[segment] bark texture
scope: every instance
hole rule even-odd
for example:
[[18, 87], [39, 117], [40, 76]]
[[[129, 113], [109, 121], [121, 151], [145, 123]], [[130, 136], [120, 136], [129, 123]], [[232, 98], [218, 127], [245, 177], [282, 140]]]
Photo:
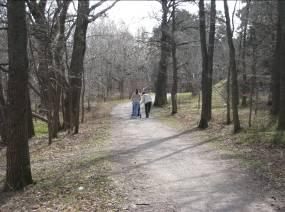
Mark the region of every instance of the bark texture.
[[25, 186], [32, 183], [32, 179], [29, 154], [28, 135], [28, 126], [26, 121], [27, 107], [29, 97], [27, 92], [28, 88], [28, 69], [27, 46], [26, 14], [24, 1], [10, 0], [8, 2], [8, 44], [9, 66], [8, 93], [8, 112], [7, 123], [8, 131], [7, 136], [8, 140], [7, 151], [7, 159], [6, 182], [5, 186], [6, 190], [20, 190]]
[[211, 0], [211, 4], [210, 21], [209, 41], [208, 50], [208, 74], [209, 82], [208, 101], [208, 105], [209, 103], [208, 110], [208, 119], [209, 121], [212, 117], [212, 93], [213, 75], [213, 66], [214, 50], [215, 40], [216, 22], [216, 0]]
[[176, 47], [175, 33], [176, 29], [176, 20], [175, 16], [176, 10], [175, 0], [173, 0], [172, 4], [172, 36], [171, 49], [172, 53], [173, 77], [173, 81], [171, 94], [172, 110], [172, 114], [176, 114], [178, 112], [177, 105], [177, 90], [178, 78], [177, 74], [178, 70], [177, 64]]
[[271, 73], [271, 93], [272, 99], [271, 114], [274, 115], [278, 115], [279, 111], [280, 101], [280, 54], [281, 36], [281, 32], [280, 17], [278, 17], [277, 25], [276, 40], [275, 48], [273, 65]]
[[72, 55], [70, 69], [69, 77], [70, 87], [71, 88], [70, 93], [72, 116], [71, 122], [72, 130], [76, 135], [79, 130], [80, 106], [80, 100], [82, 85], [82, 79], [84, 68], [84, 59], [86, 47], [86, 34], [88, 25], [89, 5], [89, 1], [78, 1], [78, 9], [74, 39]]
[[229, 48], [230, 62], [230, 66], [232, 86], [231, 92], [232, 94], [232, 107], [233, 117], [234, 129], [234, 133], [238, 132], [240, 129], [240, 123], [238, 109], [239, 96], [238, 87], [237, 73], [235, 55], [235, 48], [234, 46], [232, 37], [233, 35], [230, 22], [229, 11], [228, 7], [227, 0], [224, 0], [224, 8], [226, 20], [227, 36]]
[[209, 94], [208, 96], [209, 89], [208, 82], [209, 84], [208, 73], [208, 55], [207, 51], [206, 34], [205, 13], [204, 4], [204, 0], [200, 0], [199, 3], [199, 18], [200, 42], [201, 46], [202, 62], [202, 106], [200, 122], [198, 127], [204, 129], [208, 127], [208, 122], [209, 104], [208, 100]]
[[162, 16], [161, 28], [160, 51], [160, 55], [159, 68], [157, 77], [155, 85], [155, 100], [154, 105], [160, 107], [166, 104], [167, 104], [167, 61], [169, 49], [168, 43], [169, 43], [167, 16], [169, 10], [168, 5], [168, 1], [166, 0], [161, 0], [162, 10], [163, 11]]
[[279, 0], [278, 3], [279, 14], [280, 22], [281, 33], [280, 48], [280, 54], [279, 52], [280, 58], [280, 66], [279, 64], [280, 72], [280, 104], [278, 122], [278, 129], [281, 130], [285, 130], [285, 1], [281, 0]]

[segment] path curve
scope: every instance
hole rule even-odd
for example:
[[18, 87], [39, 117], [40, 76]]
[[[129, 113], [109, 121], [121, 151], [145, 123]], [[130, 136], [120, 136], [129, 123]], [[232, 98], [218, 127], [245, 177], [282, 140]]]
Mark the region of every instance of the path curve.
[[130, 111], [131, 106], [128, 102], [115, 107], [112, 112], [112, 137], [110, 146], [112, 154], [112, 177], [124, 194], [125, 198], [123, 205], [123, 209], [127, 211], [200, 211], [257, 211], [261, 212], [274, 211], [270, 204], [266, 199], [261, 185], [253, 178], [247, 175], [239, 166], [237, 161], [218, 150], [212, 147], [208, 144], [212, 140], [202, 140], [192, 135], [191, 130], [186, 132], [179, 132], [162, 124], [160, 121], [153, 118], [147, 119], [130, 119]]

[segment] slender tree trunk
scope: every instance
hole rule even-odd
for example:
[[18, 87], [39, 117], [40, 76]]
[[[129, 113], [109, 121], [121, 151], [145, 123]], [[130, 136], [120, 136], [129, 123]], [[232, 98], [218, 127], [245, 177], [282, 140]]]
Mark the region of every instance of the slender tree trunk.
[[120, 99], [124, 99], [124, 85], [125, 81], [123, 78], [119, 80], [119, 85]]
[[87, 111], [90, 112], [91, 108], [90, 100], [90, 96], [88, 96], [87, 103]]
[[81, 123], [84, 123], [85, 113], [84, 105], [85, 97], [86, 84], [85, 81], [85, 72], [83, 68], [82, 86], [82, 90], [81, 103]]
[[209, 37], [208, 54], [208, 66], [209, 82], [208, 89], [209, 87], [208, 96], [208, 105], [209, 103], [208, 110], [208, 120], [211, 120], [212, 116], [212, 93], [213, 75], [213, 65], [214, 51], [215, 37], [215, 33], [216, 15], [216, 0], [211, 0], [211, 6], [210, 25]]
[[[48, 109], [47, 113], [48, 121], [48, 144], [51, 145], [52, 143], [52, 139], [54, 134], [53, 133], [53, 119], [52, 115], [53, 113], [52, 108], [53, 108], [52, 106], [53, 102], [51, 96], [52, 98], [52, 93], [51, 95], [52, 89], [52, 85], [49, 81], [48, 84], [47, 93], [48, 97], [47, 101], [48, 99], [47, 105]], [[49, 71], [49, 76], [50, 74], [50, 69]]]
[[155, 85], [155, 100], [154, 105], [160, 107], [166, 104], [167, 104], [167, 61], [169, 48], [168, 45], [169, 40], [168, 37], [168, 33], [167, 17], [169, 9], [167, 3], [169, 2], [166, 0], [161, 0], [162, 10], [163, 11], [162, 16], [161, 29], [161, 33], [160, 46], [161, 44], [160, 51], [160, 56], [159, 69]]
[[205, 17], [204, 0], [200, 0], [199, 2], [199, 6], [200, 34], [201, 51], [202, 57], [202, 108], [200, 121], [198, 127], [204, 129], [208, 127], [208, 116], [209, 108], [208, 110], [209, 104], [208, 100], [209, 94], [208, 96], [209, 89], [208, 82], [209, 84], [208, 73], [208, 57], [206, 39], [206, 30]]
[[28, 138], [33, 138], [31, 137], [35, 136], [34, 126], [33, 121], [32, 114], [31, 103], [30, 98], [29, 89], [27, 89], [27, 97], [28, 95], [27, 104], [27, 111], [26, 115], [28, 130]]
[[227, 115], [226, 124], [228, 124], [228, 126], [231, 122], [231, 112], [230, 97], [231, 97], [230, 93], [230, 89], [231, 85], [230, 86], [231, 76], [231, 71], [229, 66], [228, 69], [227, 82], [226, 86], [227, 96], [226, 102], [227, 108]]
[[250, 106], [249, 119], [248, 124], [250, 128], [252, 125], [252, 118], [253, 102], [253, 97], [256, 91], [256, 65], [257, 61], [256, 54], [256, 48], [254, 45], [252, 53], [253, 57], [252, 64], [252, 73], [251, 82], [250, 99]]
[[89, 6], [89, 1], [78, 1], [78, 10], [77, 15], [76, 26], [74, 36], [74, 41], [72, 55], [70, 68], [69, 79], [71, 87], [71, 97], [72, 113], [73, 119], [71, 120], [74, 128], [73, 131], [76, 135], [79, 131], [79, 124], [80, 102], [80, 98], [82, 86], [82, 78], [84, 66], [84, 59], [86, 47], [86, 36], [88, 24]]
[[9, 130], [7, 135], [8, 141], [6, 157], [7, 157], [6, 181], [5, 188], [7, 190], [20, 190], [25, 186], [32, 183], [32, 179], [29, 154], [28, 135], [28, 128], [25, 116], [22, 115], [27, 113], [27, 105], [29, 96], [28, 95], [28, 69], [27, 46], [26, 12], [25, 9], [25, 1], [8, 0], [8, 45], [9, 67], [8, 94], [7, 93], [8, 102], [7, 125]]
[[241, 104], [242, 106], [246, 106], [247, 104], [247, 98], [246, 94], [248, 89], [247, 88], [247, 81], [246, 64], [245, 58], [246, 54], [246, 52], [247, 44], [246, 46], [247, 31], [249, 15], [250, 4], [250, 0], [247, 0], [246, 11], [245, 22], [242, 35], [242, 42], [243, 46], [242, 51], [242, 77], [243, 81], [242, 86], [242, 100]]
[[280, 95], [280, 104], [278, 122], [278, 129], [281, 130], [285, 130], [285, 84], [285, 1], [281, 0], [278, 1], [279, 5], [278, 4], [279, 11], [280, 23], [281, 33], [280, 52], [280, 64], [279, 68], [280, 72]]
[[224, 0], [224, 6], [226, 21], [227, 35], [229, 48], [230, 60], [230, 65], [232, 84], [232, 91], [231, 89], [232, 95], [232, 105], [233, 117], [234, 129], [234, 133], [238, 132], [240, 129], [240, 123], [238, 109], [239, 96], [238, 87], [237, 73], [235, 55], [235, 48], [233, 42], [233, 38], [232, 40], [233, 33], [231, 29], [230, 19], [229, 15], [229, 11], [228, 7], [227, 0]]
[[53, 137], [57, 137], [57, 135], [58, 131], [63, 128], [62, 127], [60, 121], [60, 109], [62, 109], [63, 118], [65, 114], [64, 107], [60, 105], [65, 103], [62, 96], [65, 91], [64, 90], [64, 89], [67, 85], [67, 81], [65, 77], [64, 54], [64, 49], [66, 44], [65, 37], [65, 24], [67, 13], [68, 8], [71, 1], [69, 0], [65, 0], [63, 1], [58, 1], [61, 3], [57, 6], [62, 8], [59, 16], [58, 17], [56, 28], [54, 31], [55, 37], [55, 47], [53, 53], [53, 58], [55, 70], [54, 71], [54, 76], [56, 80], [56, 84], [54, 86], [54, 92], [53, 117], [54, 121], [53, 126]]
[[2, 73], [0, 73], [0, 134], [2, 141], [2, 143], [7, 144], [7, 135], [6, 131], [7, 129], [6, 124], [7, 120], [6, 115], [6, 102], [4, 96], [4, 92], [2, 84]]
[[176, 29], [176, 16], [175, 18], [176, 13], [176, 9], [175, 0], [173, 0], [172, 4], [172, 39], [171, 46], [172, 54], [173, 72], [173, 81], [171, 94], [172, 110], [172, 114], [176, 114], [177, 112], [177, 90], [178, 78], [177, 73], [178, 69], [177, 66], [176, 47], [175, 33]]
[[280, 101], [280, 66], [279, 68], [280, 63], [281, 37], [281, 32], [280, 17], [278, 17], [277, 25], [276, 40], [275, 48], [273, 65], [271, 73], [271, 93], [272, 99], [271, 114], [274, 115], [278, 115], [279, 111]]

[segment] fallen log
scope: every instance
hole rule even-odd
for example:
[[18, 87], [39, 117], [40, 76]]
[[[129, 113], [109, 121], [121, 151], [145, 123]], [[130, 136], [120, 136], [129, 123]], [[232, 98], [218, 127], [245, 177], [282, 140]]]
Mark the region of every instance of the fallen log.
[[32, 115], [33, 117], [38, 119], [44, 122], [48, 123], [48, 120], [44, 117], [40, 115], [33, 112], [32, 111]]

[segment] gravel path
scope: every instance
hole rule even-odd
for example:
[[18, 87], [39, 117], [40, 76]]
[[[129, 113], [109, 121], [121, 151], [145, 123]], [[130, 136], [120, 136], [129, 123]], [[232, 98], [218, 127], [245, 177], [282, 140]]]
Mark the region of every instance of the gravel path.
[[112, 176], [115, 182], [119, 187], [125, 197], [122, 208], [127, 211], [225, 211], [274, 211], [270, 203], [270, 198], [267, 198], [262, 186], [257, 179], [249, 175], [239, 167], [237, 160], [230, 155], [216, 149], [209, 145], [211, 140], [204, 140], [192, 134], [196, 129], [190, 130], [186, 132], [179, 132], [166, 126], [159, 121], [153, 118], [147, 119], [130, 119], [130, 111], [131, 105], [126, 103], [116, 106], [113, 110], [112, 115], [113, 119], [112, 124], [112, 138], [110, 147], [113, 155], [112, 160], [113, 165]]

